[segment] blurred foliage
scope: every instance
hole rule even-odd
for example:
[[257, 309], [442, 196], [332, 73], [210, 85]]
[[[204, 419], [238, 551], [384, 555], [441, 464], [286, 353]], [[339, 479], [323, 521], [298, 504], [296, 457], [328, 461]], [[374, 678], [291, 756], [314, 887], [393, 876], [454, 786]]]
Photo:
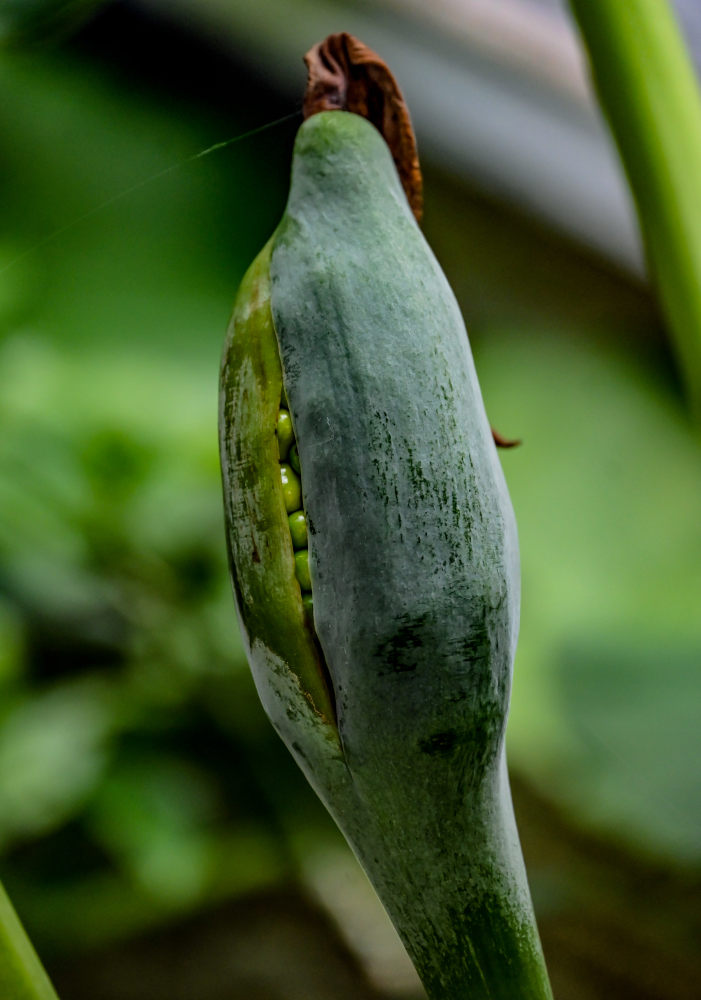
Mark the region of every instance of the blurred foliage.
[[0, 271], [0, 632], [0, 837], [8, 890], [17, 897], [40, 950], [92, 944], [215, 897], [290, 876], [292, 861], [283, 827], [292, 812], [296, 823], [327, 824], [319, 806], [301, 793], [305, 783], [268, 728], [248, 673], [235, 620], [225, 565], [216, 429], [218, 359], [236, 282], [272, 220], [247, 213], [265, 186], [282, 196], [283, 162], [278, 176], [256, 160], [267, 139], [257, 138], [253, 156], [230, 152], [170, 170], [206, 145], [246, 130], [249, 120], [171, 112], [164, 101], [120, 88], [95, 63], [53, 54], [2, 59], [0, 81], [7, 98], [0, 113], [4, 227]]
[[571, 336], [565, 344], [555, 336], [513, 330], [492, 336], [479, 368], [494, 418], [523, 435], [524, 446], [504, 461], [520, 526], [523, 572], [523, 622], [517, 658], [509, 740], [513, 758], [533, 776], [540, 789], [570, 809], [586, 826], [604, 828], [613, 839], [697, 865], [701, 859], [698, 836], [701, 808], [695, 777], [701, 626], [697, 610], [701, 589], [701, 470], [697, 444], [677, 397], [635, 358], [619, 352], [611, 330], [608, 347], [591, 348], [593, 338]]
[[[42, 954], [94, 945], [224, 896], [289, 877], [301, 855], [336, 834], [262, 714], [243, 656], [226, 573], [216, 438], [218, 362], [236, 282], [275, 224], [284, 201], [293, 121], [193, 162], [192, 154], [277, 116], [246, 99], [215, 108], [140, 80], [119, 62], [99, 61], [75, 49], [0, 57], [0, 426], [0, 841], [3, 877]], [[513, 232], [495, 228], [494, 217], [456, 202], [432, 214], [429, 196], [426, 226], [445, 230], [437, 242], [464, 304], [491, 420], [503, 432], [524, 437], [522, 449], [502, 455], [519, 522], [523, 561], [523, 621], [509, 734], [512, 763], [582, 824], [680, 863], [699, 865], [695, 706], [701, 657], [701, 542], [699, 454], [666, 369], [635, 343], [639, 330], [619, 330], [617, 306], [594, 305], [585, 286], [557, 291], [565, 256], [527, 227], [520, 260], [515, 260]], [[590, 278], [613, 294], [617, 280]], [[542, 266], [537, 296], [531, 276]]]
[[0, 14], [0, 43], [8, 43], [16, 45], [24, 45], [28, 43], [53, 41], [74, 31], [104, 0], [4, 0]]

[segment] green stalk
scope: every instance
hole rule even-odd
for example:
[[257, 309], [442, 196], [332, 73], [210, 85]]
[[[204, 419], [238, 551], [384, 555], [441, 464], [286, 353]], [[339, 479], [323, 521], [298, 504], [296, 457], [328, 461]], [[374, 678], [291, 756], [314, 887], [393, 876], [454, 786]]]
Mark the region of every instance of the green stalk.
[[652, 279], [657, 287], [661, 307], [669, 327], [695, 418], [701, 418], [701, 96], [693, 66], [670, 5], [664, 0], [570, 0], [588, 50], [595, 84], [621, 155], [636, 204]]
[[4, 1000], [57, 1000], [57, 996], [15, 911], [4, 889], [0, 885], [0, 997]]

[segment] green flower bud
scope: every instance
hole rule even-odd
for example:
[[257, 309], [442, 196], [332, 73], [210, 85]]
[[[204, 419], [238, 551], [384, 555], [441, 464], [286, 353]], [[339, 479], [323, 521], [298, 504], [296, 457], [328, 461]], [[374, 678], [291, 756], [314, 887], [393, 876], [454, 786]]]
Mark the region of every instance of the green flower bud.
[[[518, 549], [514, 519], [457, 304], [410, 211], [385, 141], [369, 121], [336, 110], [314, 115], [303, 124], [296, 139], [289, 201], [278, 230], [246, 276], [237, 299], [223, 364], [220, 426], [225, 505], [233, 586], [252, 671], [270, 719], [353, 847], [398, 929], [432, 999], [449, 1000], [545, 1000], [550, 996], [511, 808], [504, 752], [504, 737], [519, 612]], [[303, 477], [279, 462], [276, 434], [283, 373]], [[302, 485], [309, 547], [297, 549], [288, 513], [301, 507]]]

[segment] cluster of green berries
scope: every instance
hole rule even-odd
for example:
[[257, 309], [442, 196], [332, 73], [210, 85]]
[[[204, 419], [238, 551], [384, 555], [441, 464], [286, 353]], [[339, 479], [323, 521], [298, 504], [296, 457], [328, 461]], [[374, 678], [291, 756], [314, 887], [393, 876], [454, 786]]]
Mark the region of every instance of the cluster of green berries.
[[282, 489], [294, 553], [295, 571], [302, 593], [302, 601], [306, 611], [311, 617], [312, 607], [311, 581], [309, 566], [307, 524], [303, 506], [299, 455], [289, 410], [285, 407], [283, 398], [277, 421], [277, 431]]

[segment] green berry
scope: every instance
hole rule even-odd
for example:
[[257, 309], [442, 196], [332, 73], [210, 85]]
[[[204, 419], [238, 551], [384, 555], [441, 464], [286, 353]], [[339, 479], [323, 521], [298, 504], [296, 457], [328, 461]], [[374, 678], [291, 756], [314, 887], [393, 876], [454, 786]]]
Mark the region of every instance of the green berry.
[[289, 515], [288, 520], [294, 549], [302, 549], [307, 547], [308, 543], [308, 539], [306, 517], [303, 510], [298, 510]]
[[289, 457], [289, 462], [298, 475], [301, 475], [301, 468], [298, 449], [296, 441], [292, 446], [290, 450]]
[[291, 467], [286, 464], [280, 464], [280, 469], [282, 488], [286, 511], [289, 513], [300, 509], [302, 505], [302, 500], [301, 483], [299, 478]]
[[313, 622], [313, 599], [311, 593], [302, 593], [302, 602], [303, 608], [309, 620]]
[[280, 459], [283, 460], [287, 455], [290, 448], [294, 441], [294, 434], [291, 417], [289, 411], [281, 408], [279, 411], [277, 423], [277, 433]]
[[300, 586], [303, 591], [311, 591], [311, 580], [309, 566], [309, 555], [307, 549], [302, 549], [295, 553], [295, 573]]

